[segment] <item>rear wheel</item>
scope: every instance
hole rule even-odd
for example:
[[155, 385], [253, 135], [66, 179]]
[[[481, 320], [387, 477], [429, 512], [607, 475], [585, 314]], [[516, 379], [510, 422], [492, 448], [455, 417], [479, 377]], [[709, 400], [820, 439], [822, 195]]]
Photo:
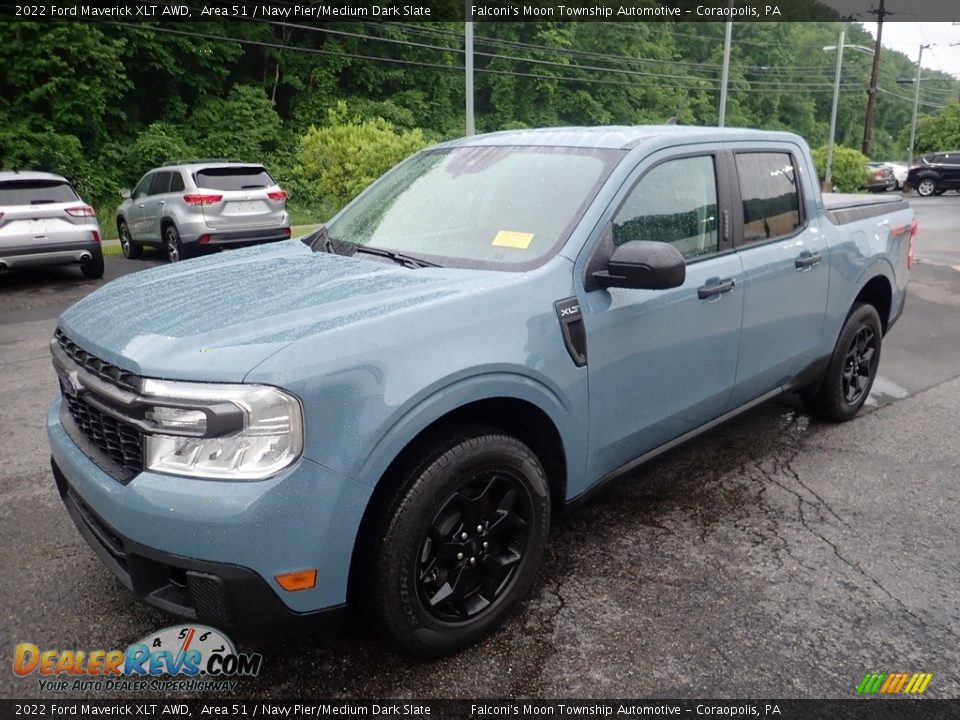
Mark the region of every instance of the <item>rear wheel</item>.
[[410, 474], [387, 511], [372, 559], [372, 604], [380, 621], [399, 646], [412, 654], [429, 657], [452, 653], [473, 643], [500, 625], [512, 607], [528, 592], [544, 553], [550, 524], [550, 499], [545, 471], [535, 454], [519, 440], [493, 429], [478, 429], [462, 434], [440, 446]]
[[87, 261], [81, 263], [81, 271], [84, 277], [88, 279], [97, 279], [102, 278], [105, 269], [102, 251], [98, 249], [94, 255]]
[[141, 257], [143, 250], [142, 245], [134, 242], [128, 226], [125, 221], [118, 222], [118, 233], [122, 252], [124, 256], [129, 259], [136, 259]]
[[186, 259], [186, 253], [178, 231], [174, 225], [167, 225], [163, 232], [163, 250], [169, 262], [174, 263]]
[[928, 197], [937, 193], [938, 187], [936, 181], [931, 178], [924, 178], [919, 181], [916, 186], [917, 194], [923, 197]]
[[882, 329], [880, 318], [875, 308], [868, 304], [856, 304], [845, 322], [821, 384], [815, 393], [804, 396], [805, 404], [812, 413], [826, 420], [841, 422], [853, 418], [864, 404], [875, 379], [880, 360]]

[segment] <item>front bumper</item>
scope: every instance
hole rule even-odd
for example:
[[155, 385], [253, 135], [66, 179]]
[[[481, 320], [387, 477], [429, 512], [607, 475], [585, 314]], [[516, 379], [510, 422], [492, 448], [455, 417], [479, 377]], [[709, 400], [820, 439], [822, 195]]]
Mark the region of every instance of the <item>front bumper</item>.
[[[48, 414], [47, 426], [57, 487], [74, 522], [105, 565], [143, 601], [179, 616], [258, 636], [288, 624], [328, 624], [339, 616], [345, 606], [349, 569], [356, 533], [371, 490], [304, 458], [274, 478], [251, 483], [199, 480], [142, 472], [125, 485], [110, 476], [79, 450], [59, 421], [59, 397]], [[285, 592], [277, 583], [274, 576], [307, 568], [318, 568], [317, 586], [309, 590]]]

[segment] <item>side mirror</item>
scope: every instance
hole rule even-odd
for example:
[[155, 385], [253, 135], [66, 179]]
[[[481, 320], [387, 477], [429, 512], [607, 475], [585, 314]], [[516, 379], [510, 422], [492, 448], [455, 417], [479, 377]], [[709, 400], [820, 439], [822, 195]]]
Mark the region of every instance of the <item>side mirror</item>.
[[594, 272], [593, 276], [599, 285], [604, 288], [617, 287], [637, 289], [667, 289], [681, 286], [685, 279], [685, 265], [683, 257], [673, 245], [667, 243], [637, 240], [626, 242], [614, 250], [608, 263], [608, 270]]
[[124, 199], [130, 199], [131, 197], [131, 191], [132, 190], [124, 188], [126, 189], [121, 189], [119, 192], [121, 198]]

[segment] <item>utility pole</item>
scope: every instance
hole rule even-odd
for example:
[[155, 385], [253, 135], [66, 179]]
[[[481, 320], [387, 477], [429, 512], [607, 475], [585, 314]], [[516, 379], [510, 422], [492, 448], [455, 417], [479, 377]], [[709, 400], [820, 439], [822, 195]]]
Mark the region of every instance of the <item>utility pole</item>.
[[929, 43], [919, 45], [919, 52], [917, 68], [917, 74], [915, 82], [915, 92], [912, 112], [911, 129], [908, 156], [908, 165], [913, 165], [915, 137], [921, 78], [922, 68], [922, 60], [923, 50], [930, 47]]
[[718, 127], [723, 128], [725, 125], [725, 119], [730, 58], [732, 31], [732, 21], [725, 22], [725, 33], [724, 50], [722, 66], [721, 90]]
[[474, 44], [472, 14], [470, 0], [465, 0], [466, 19], [465, 26], [465, 101], [466, 123], [466, 135], [471, 136], [475, 134], [474, 106]]
[[884, 0], [879, 0], [879, 9], [870, 9], [871, 13], [877, 16], [877, 31], [870, 85], [868, 89], [868, 97], [864, 128], [862, 148], [863, 154], [869, 157], [871, 147], [873, 119], [875, 109], [880, 58], [882, 48], [881, 43], [883, 21], [885, 16], [891, 14], [885, 11]]

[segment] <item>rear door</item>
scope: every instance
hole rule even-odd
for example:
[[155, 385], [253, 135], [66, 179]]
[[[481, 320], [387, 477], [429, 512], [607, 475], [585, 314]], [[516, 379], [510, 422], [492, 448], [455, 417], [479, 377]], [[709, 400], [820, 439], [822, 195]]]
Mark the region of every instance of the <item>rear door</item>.
[[207, 167], [196, 171], [194, 177], [200, 195], [212, 196], [201, 204], [204, 220], [209, 227], [225, 231], [236, 228], [279, 226], [285, 222], [285, 195], [262, 165], [231, 165]]
[[588, 284], [580, 297], [588, 351], [591, 477], [602, 477], [646, 452], [721, 415], [734, 384], [742, 311], [741, 264], [723, 230], [722, 213], [730, 212], [726, 160], [718, 145], [685, 148], [663, 151], [643, 160], [615, 202], [590, 262], [604, 264], [615, 246], [631, 240], [671, 242], [686, 259], [686, 280], [681, 287], [665, 290], [593, 288]]
[[760, 148], [740, 147], [734, 153], [738, 199], [734, 209], [735, 243], [743, 264], [743, 321], [736, 384], [729, 408], [738, 407], [788, 382], [814, 360], [821, 338], [826, 310], [829, 269], [826, 244], [820, 227], [811, 185], [813, 178], [807, 177], [800, 148], [790, 145]]
[[91, 209], [82, 202], [71, 185], [65, 181], [53, 179], [14, 179], [0, 182], [0, 255], [5, 250], [27, 252], [35, 248], [37, 252], [48, 251], [81, 243], [88, 243], [93, 239], [92, 232], [97, 229], [96, 220]]
[[159, 241], [161, 237], [161, 221], [165, 213], [165, 206], [173, 173], [168, 171], [159, 171], [154, 174], [149, 187], [148, 195], [142, 200], [143, 216], [143, 229], [144, 239], [152, 241]]

